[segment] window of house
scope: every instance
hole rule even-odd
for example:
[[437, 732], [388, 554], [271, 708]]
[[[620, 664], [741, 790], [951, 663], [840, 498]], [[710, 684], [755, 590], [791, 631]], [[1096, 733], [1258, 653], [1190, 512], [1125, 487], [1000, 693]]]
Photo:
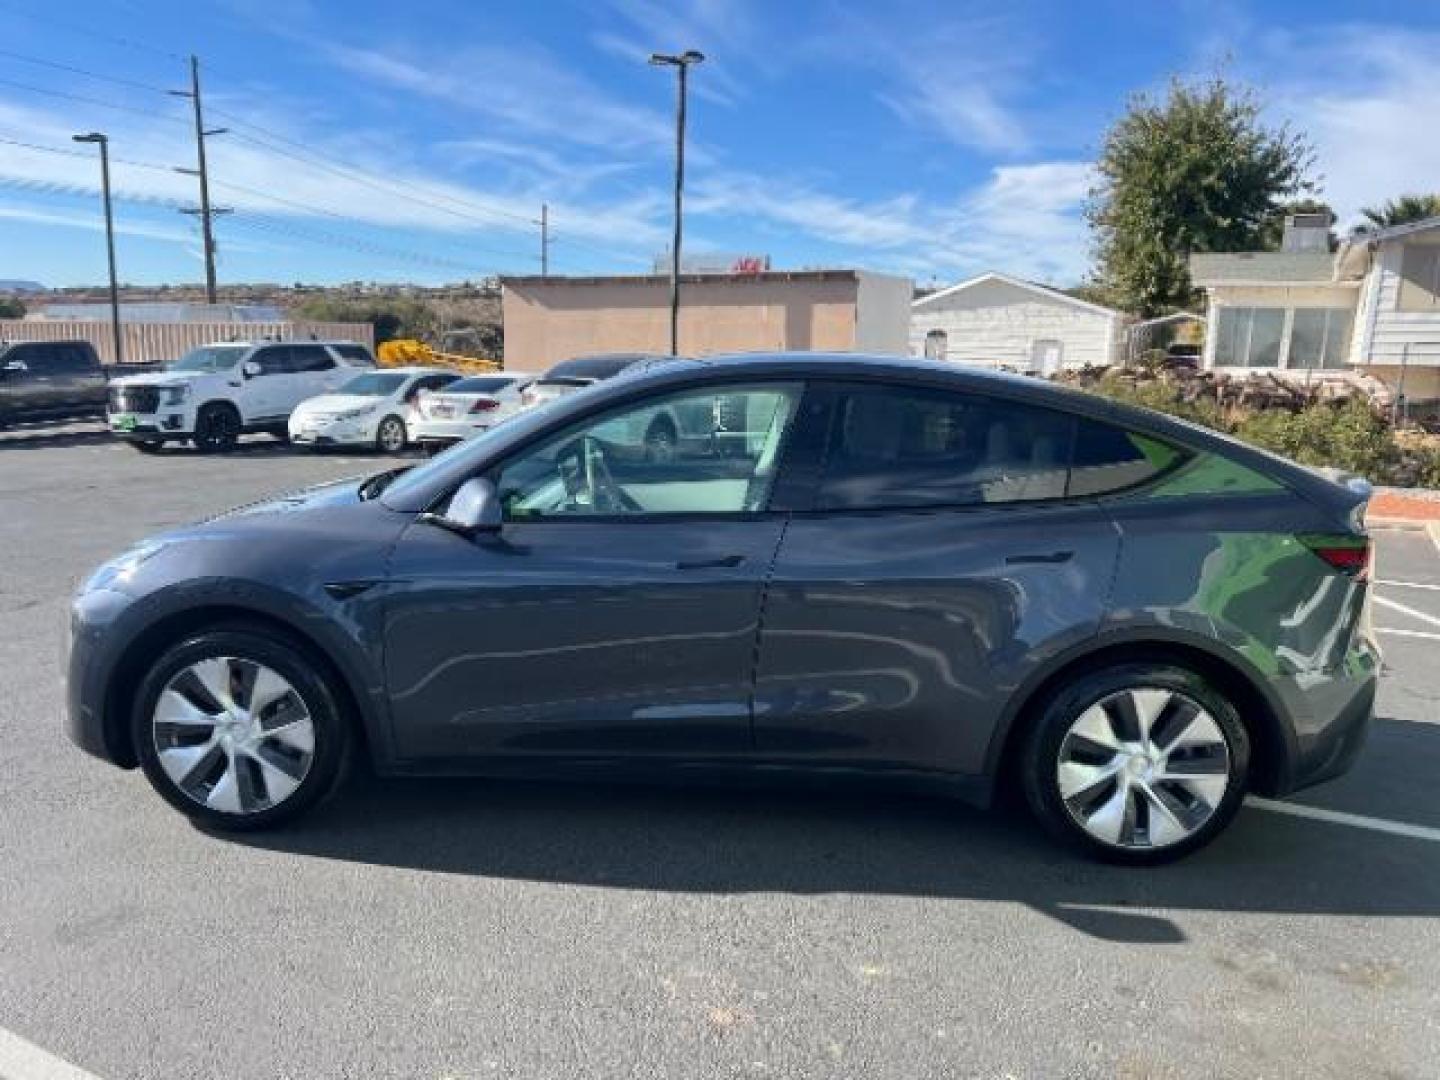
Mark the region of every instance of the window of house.
[[1215, 365], [1219, 367], [1279, 367], [1280, 350], [1287, 310], [1279, 308], [1226, 307], [1218, 309], [1216, 329]]
[[1296, 308], [1293, 313], [1287, 367], [1295, 369], [1342, 369], [1346, 367], [1346, 353], [1350, 337], [1351, 315], [1347, 309], [1316, 309]]
[[1064, 497], [1073, 418], [1066, 414], [992, 398], [916, 388], [857, 386], [840, 394], [817, 505], [821, 509], [895, 509], [974, 505], [1059, 498]]
[[1399, 311], [1434, 312], [1440, 311], [1440, 244], [1406, 244], [1403, 249], [1398, 306]]

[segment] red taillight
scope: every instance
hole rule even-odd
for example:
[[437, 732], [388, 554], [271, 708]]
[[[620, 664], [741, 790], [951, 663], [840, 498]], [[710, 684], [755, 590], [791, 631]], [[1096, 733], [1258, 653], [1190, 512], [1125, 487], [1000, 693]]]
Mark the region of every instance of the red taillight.
[[1358, 580], [1364, 580], [1368, 575], [1371, 552], [1370, 541], [1366, 538], [1326, 537], [1303, 537], [1302, 540], [1311, 551], [1333, 568]]
[[479, 398], [474, 401], [469, 411], [473, 414], [493, 410], [499, 406], [499, 402], [493, 399], [483, 398]]

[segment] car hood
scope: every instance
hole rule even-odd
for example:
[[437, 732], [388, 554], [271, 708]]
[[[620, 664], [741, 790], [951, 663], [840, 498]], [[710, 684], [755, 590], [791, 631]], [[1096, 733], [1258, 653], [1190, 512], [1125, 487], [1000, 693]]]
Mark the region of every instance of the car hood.
[[386, 398], [369, 395], [325, 394], [305, 400], [295, 408], [295, 413], [305, 415], [316, 415], [342, 412], [354, 409], [377, 407], [386, 401]]
[[199, 523], [196, 529], [259, 518], [292, 514], [313, 510], [358, 504], [365, 501], [360, 491], [368, 478], [357, 475], [317, 485], [232, 508]]
[[159, 371], [150, 373], [138, 374], [116, 377], [110, 381], [110, 385], [118, 387], [169, 386], [190, 382], [225, 374], [212, 372], [181, 372]]

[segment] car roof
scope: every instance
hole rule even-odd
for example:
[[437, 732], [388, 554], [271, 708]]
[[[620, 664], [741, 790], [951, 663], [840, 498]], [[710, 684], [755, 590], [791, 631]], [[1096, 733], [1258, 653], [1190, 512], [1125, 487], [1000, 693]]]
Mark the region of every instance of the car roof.
[[666, 355], [637, 352], [623, 352], [585, 355], [558, 362], [545, 373], [545, 377], [576, 378], [609, 378], [633, 365], [653, 361], [671, 359]]

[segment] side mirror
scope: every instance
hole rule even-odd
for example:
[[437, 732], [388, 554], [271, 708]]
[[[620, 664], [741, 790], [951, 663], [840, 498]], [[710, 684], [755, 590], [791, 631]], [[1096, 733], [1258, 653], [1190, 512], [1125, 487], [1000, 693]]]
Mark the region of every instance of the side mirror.
[[241, 372], [244, 378], [249, 379], [257, 376], [261, 374], [261, 367], [259, 363], [249, 359], [242, 364]]
[[422, 515], [422, 520], [468, 537], [484, 532], [496, 532], [502, 527], [503, 516], [498, 494], [493, 484], [488, 479], [474, 478], [463, 483], [451, 497], [448, 507], [443, 513]]

